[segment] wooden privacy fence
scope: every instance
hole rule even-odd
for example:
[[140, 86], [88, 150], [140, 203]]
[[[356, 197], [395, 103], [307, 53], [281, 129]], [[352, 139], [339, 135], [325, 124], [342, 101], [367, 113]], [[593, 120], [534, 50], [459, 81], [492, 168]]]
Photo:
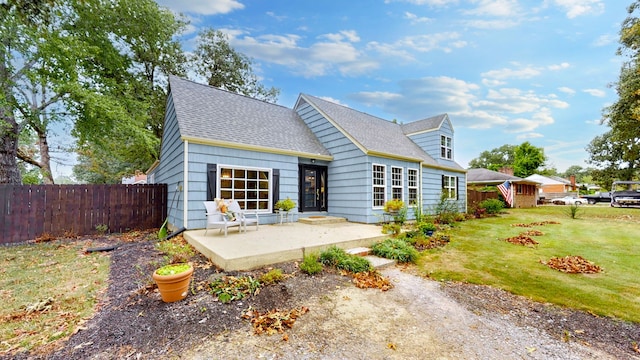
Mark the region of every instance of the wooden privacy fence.
[[116, 185], [0, 185], [0, 244], [6, 244], [24, 242], [48, 234], [55, 236], [70, 235], [84, 235], [97, 233], [99, 229], [114, 233], [124, 232], [137, 229], [159, 228], [165, 220], [167, 212], [167, 184], [147, 184], [125, 185]]
[[487, 199], [499, 199], [498, 192], [494, 191], [479, 191], [471, 189], [467, 189], [467, 203], [469, 206], [476, 205], [481, 202]]

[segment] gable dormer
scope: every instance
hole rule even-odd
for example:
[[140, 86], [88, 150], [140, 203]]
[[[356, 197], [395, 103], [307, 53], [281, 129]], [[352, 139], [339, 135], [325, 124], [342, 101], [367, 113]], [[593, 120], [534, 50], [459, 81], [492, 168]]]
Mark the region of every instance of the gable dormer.
[[441, 165], [450, 166], [455, 163], [454, 140], [454, 131], [450, 120], [448, 114], [443, 114], [402, 125], [403, 132], [424, 151], [434, 159]]

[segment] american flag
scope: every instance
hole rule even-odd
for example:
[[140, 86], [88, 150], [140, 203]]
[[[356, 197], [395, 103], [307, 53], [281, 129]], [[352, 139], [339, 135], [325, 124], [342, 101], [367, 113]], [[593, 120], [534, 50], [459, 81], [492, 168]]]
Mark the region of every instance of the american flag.
[[497, 187], [501, 193], [510, 208], [512, 205], [513, 199], [513, 195], [511, 183], [509, 181], [505, 181], [504, 183], [497, 186]]

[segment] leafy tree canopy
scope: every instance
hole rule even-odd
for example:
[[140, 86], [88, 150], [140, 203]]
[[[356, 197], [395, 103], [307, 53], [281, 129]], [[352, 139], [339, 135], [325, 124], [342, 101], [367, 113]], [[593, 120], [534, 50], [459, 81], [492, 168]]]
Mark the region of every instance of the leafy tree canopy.
[[586, 149], [589, 154], [588, 162], [596, 167], [592, 176], [601, 184], [609, 184], [615, 180], [632, 180], [638, 178], [638, 169], [640, 164], [640, 24], [636, 11], [640, 8], [640, 1], [634, 1], [628, 8], [628, 16], [623, 23], [620, 33], [620, 45], [617, 54], [628, 58], [623, 63], [617, 83], [614, 84], [618, 97], [615, 102], [603, 110], [602, 123], [609, 127], [609, 131], [593, 139]]
[[515, 176], [526, 177], [540, 171], [545, 164], [546, 157], [542, 148], [535, 147], [528, 142], [525, 142], [519, 145], [509, 145], [507, 144], [489, 151], [483, 151], [478, 158], [471, 160], [469, 164], [469, 168], [485, 168], [490, 170], [497, 171], [505, 167], [513, 168]]

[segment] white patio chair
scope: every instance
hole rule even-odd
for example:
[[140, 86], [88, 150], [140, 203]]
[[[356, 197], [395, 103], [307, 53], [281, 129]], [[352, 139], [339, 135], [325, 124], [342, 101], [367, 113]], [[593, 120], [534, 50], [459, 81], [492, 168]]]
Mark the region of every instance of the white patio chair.
[[245, 232], [246, 232], [247, 225], [255, 225], [257, 231], [259, 226], [259, 217], [257, 212], [251, 211], [242, 210], [239, 205], [237, 201], [231, 200], [228, 204], [229, 211], [230, 211], [240, 218]]
[[206, 201], [203, 202], [206, 209], [207, 222], [206, 225], [205, 236], [207, 233], [208, 229], [220, 229], [220, 231], [224, 230], [224, 234], [226, 238], [228, 232], [228, 228], [233, 227], [238, 227], [240, 232], [242, 228], [242, 224], [241, 219], [238, 215], [235, 220], [231, 221], [232, 220], [227, 219], [227, 216], [219, 211], [217, 203], [214, 201]]

